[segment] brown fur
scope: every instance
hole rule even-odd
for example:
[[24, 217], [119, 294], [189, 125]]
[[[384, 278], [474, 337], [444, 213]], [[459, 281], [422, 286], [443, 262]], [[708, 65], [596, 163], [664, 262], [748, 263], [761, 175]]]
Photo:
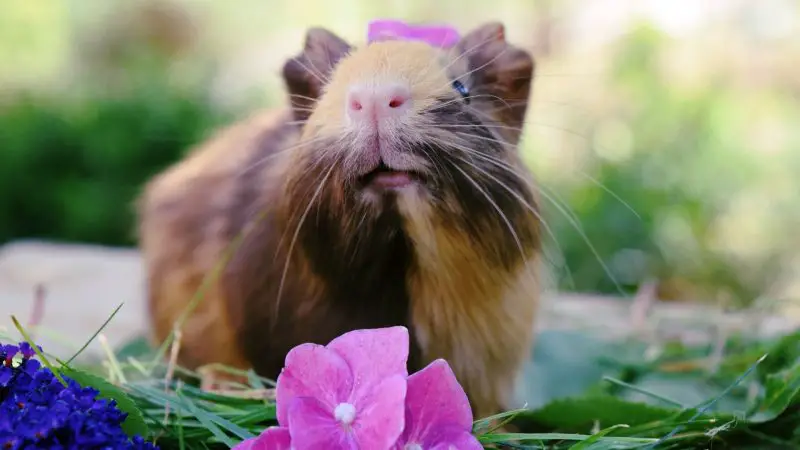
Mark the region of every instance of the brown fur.
[[[410, 371], [417, 370], [436, 358], [446, 358], [468, 394], [478, 417], [508, 408], [516, 378], [529, 355], [538, 296], [539, 223], [533, 183], [516, 150], [533, 72], [533, 61], [527, 53], [507, 44], [500, 24], [488, 24], [465, 36], [453, 51], [441, 51], [421, 43], [379, 42], [356, 50], [324, 29], [310, 30], [303, 53], [285, 64], [283, 75], [292, 100], [292, 109], [258, 116], [225, 129], [147, 185], [140, 202], [141, 245], [147, 268], [150, 312], [156, 341], [163, 341], [184, 312], [202, 282], [238, 238], [244, 236], [218, 281], [210, 284], [203, 300], [183, 325], [180, 363], [190, 367], [217, 362], [241, 368], [251, 367], [264, 376], [277, 378], [287, 351], [303, 342], [325, 343], [351, 329], [406, 325], [411, 333]], [[411, 87], [413, 108], [390, 137], [400, 151], [384, 156], [393, 165], [411, 164], [426, 177], [423, 187], [381, 197], [361, 196], [357, 180], [372, 167], [360, 143], [358, 132], [344, 119], [345, 92], [352, 83], [406, 82]], [[468, 107], [450, 85], [455, 77], [471, 87], [471, 103]]]

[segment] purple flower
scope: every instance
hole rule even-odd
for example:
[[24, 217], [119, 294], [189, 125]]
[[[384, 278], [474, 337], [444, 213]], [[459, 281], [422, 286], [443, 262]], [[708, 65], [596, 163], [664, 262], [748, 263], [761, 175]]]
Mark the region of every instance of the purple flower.
[[349, 331], [325, 345], [304, 344], [292, 349], [287, 356], [285, 366], [277, 381], [277, 415], [279, 424], [289, 430], [293, 448], [297, 450], [325, 448], [330, 449], [356, 449], [389, 450], [401, 433], [404, 426], [403, 405], [405, 401], [409, 337], [407, 328], [401, 327]]
[[408, 378], [405, 411], [405, 428], [393, 450], [448, 450], [452, 449], [465, 450], [480, 450], [484, 448], [471, 433], [473, 418], [468, 398], [445, 360], [438, 359]]
[[97, 398], [98, 391], [89, 387], [82, 387], [76, 382], [66, 377], [67, 386], [63, 385], [48, 368], [43, 368], [37, 360], [31, 359], [35, 353], [30, 345], [23, 343], [18, 346], [0, 344], [0, 449], [45, 448], [72, 449], [112, 448], [117, 449], [158, 449], [153, 444], [147, 443], [140, 437], [129, 438], [120, 426], [128, 415], [118, 409], [115, 402]]

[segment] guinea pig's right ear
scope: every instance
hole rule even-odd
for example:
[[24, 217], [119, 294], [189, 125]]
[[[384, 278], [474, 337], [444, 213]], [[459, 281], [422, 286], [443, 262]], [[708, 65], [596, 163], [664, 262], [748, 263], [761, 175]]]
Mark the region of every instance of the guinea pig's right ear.
[[[493, 104], [495, 112], [503, 122], [517, 130], [523, 126], [536, 63], [530, 53], [506, 41], [504, 24], [497, 22], [488, 22], [470, 32], [462, 38], [456, 48], [466, 60], [474, 86], [472, 90], [480, 101]], [[513, 142], [517, 142], [520, 133], [509, 128], [506, 133]]]
[[301, 53], [284, 64], [282, 74], [290, 96], [290, 100], [296, 120], [303, 120], [307, 119], [316, 101], [319, 97], [333, 70], [338, 61], [350, 51], [351, 46], [346, 42], [328, 30], [321, 28], [310, 28], [306, 34], [304, 49]]

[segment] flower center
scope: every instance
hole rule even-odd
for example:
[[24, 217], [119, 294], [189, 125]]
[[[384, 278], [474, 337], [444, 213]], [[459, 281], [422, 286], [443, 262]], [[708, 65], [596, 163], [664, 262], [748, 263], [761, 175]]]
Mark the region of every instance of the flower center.
[[334, 415], [335, 419], [345, 425], [349, 425], [353, 422], [355, 418], [356, 412], [354, 405], [347, 403], [341, 403], [336, 406], [334, 411]]
[[404, 450], [423, 450], [423, 448], [420, 444], [416, 443], [409, 443], [404, 446]]

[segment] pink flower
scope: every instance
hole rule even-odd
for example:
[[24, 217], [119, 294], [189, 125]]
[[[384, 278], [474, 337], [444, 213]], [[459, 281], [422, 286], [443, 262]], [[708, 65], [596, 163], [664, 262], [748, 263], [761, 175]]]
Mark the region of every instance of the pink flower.
[[269, 427], [257, 437], [246, 440], [234, 447], [233, 450], [291, 450], [291, 441], [288, 429], [276, 427]]
[[393, 39], [414, 40], [422, 41], [436, 47], [449, 48], [457, 44], [460, 38], [458, 31], [454, 28], [449, 26], [421, 25], [410, 24], [399, 20], [383, 19], [370, 22], [368, 28], [368, 42]]
[[352, 449], [389, 450], [404, 429], [404, 406], [406, 391], [407, 364], [409, 341], [408, 331], [404, 326], [377, 329], [357, 330], [343, 334], [326, 345], [304, 344], [294, 348], [287, 355], [284, 369], [278, 377], [276, 395], [278, 423], [283, 427], [288, 427], [294, 449]]
[[482, 450], [484, 446], [471, 434], [473, 418], [468, 398], [445, 359], [437, 359], [423, 369], [407, 378], [407, 388], [405, 422], [405, 430], [395, 445], [394, 450]]

